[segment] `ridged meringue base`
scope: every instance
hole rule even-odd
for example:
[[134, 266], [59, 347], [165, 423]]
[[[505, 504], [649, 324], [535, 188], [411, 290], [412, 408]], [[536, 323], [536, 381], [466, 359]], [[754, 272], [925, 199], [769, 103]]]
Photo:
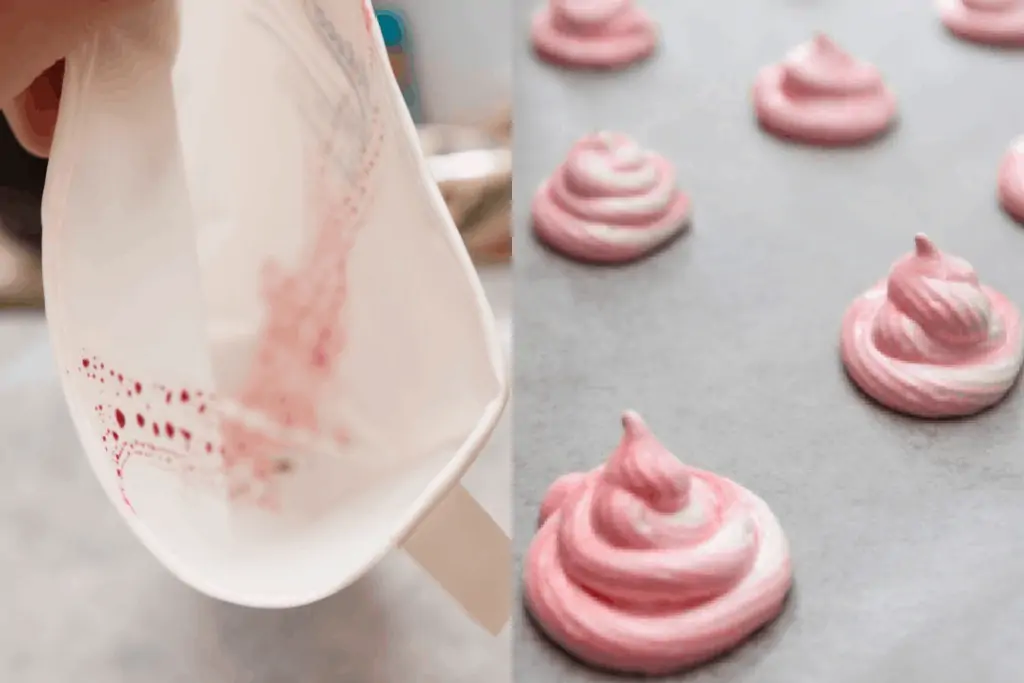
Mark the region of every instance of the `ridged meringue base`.
[[562, 513], [556, 512], [542, 524], [525, 558], [524, 593], [527, 608], [542, 631], [561, 647], [585, 663], [617, 672], [656, 675], [678, 672], [710, 660], [738, 646], [752, 634], [776, 618], [781, 611], [792, 583], [792, 570], [787, 542], [779, 522], [763, 500], [732, 481], [706, 472], [691, 470], [694, 477], [712, 479], [716, 485], [730, 488], [738, 503], [747, 507], [759, 538], [759, 551], [748, 574], [725, 594], [687, 609], [679, 608], [661, 613], [645, 613], [620, 610], [614, 604], [596, 597], [571, 581], [564, 570], [559, 555], [558, 536]]
[[843, 146], [861, 144], [882, 136], [894, 125], [897, 115], [897, 102], [894, 94], [887, 89], [875, 97], [813, 102], [805, 104], [787, 96], [782, 86], [785, 73], [783, 65], [769, 65], [759, 72], [754, 85], [753, 97], [756, 116], [759, 123], [765, 130], [784, 139], [822, 146]]
[[658, 40], [657, 33], [652, 23], [648, 22], [647, 28], [628, 35], [574, 35], [556, 29], [550, 8], [544, 8], [534, 16], [531, 29], [531, 38], [536, 54], [546, 61], [563, 67], [593, 69], [618, 69], [643, 60], [652, 55], [656, 49]]
[[532, 209], [533, 228], [536, 235], [546, 245], [562, 254], [583, 262], [608, 264], [629, 262], [650, 254], [665, 246], [688, 230], [691, 222], [691, 202], [688, 196], [680, 191], [666, 212], [655, 224], [640, 226], [620, 226], [588, 222], [566, 211], [550, 196], [550, 179], [540, 187], [533, 200]]
[[848, 375], [865, 394], [880, 404], [894, 411], [921, 418], [949, 418], [970, 416], [993, 406], [1003, 400], [1017, 381], [1024, 358], [1024, 345], [1019, 314], [1015, 306], [1003, 295], [988, 287], [980, 287], [991, 302], [992, 309], [1005, 317], [1006, 339], [1001, 346], [968, 363], [954, 366], [944, 366], [909, 362], [893, 359], [880, 352], [873, 342], [872, 322], [886, 299], [886, 285], [884, 281], [853, 301], [845, 314], [842, 325], [841, 356]]
[[1003, 11], [995, 10], [978, 10], [967, 7], [962, 0], [940, 0], [938, 7], [940, 17], [945, 27], [954, 35], [964, 40], [980, 44], [1002, 47], [1024, 47], [1024, 4]]

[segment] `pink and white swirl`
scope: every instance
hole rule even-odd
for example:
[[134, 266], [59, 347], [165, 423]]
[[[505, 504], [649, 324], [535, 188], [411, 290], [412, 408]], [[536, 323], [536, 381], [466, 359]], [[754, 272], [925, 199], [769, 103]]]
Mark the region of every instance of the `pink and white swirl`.
[[848, 54], [826, 36], [819, 34], [809, 41], [794, 48], [781, 63], [764, 67], [757, 76], [753, 92], [755, 111], [759, 122], [764, 129], [780, 137], [820, 145], [847, 145], [865, 142], [883, 134], [895, 120], [897, 108], [895, 96], [885, 84], [877, 68]]
[[539, 626], [558, 644], [585, 662], [607, 669], [632, 673], [665, 674], [696, 665], [731, 649], [779, 614], [792, 581], [788, 544], [776, 519], [763, 500], [731, 481], [682, 464], [656, 440], [638, 415], [628, 411], [623, 417], [624, 437], [606, 465], [590, 472], [567, 475], [553, 484], [543, 504], [540, 527], [527, 553], [524, 572], [524, 590], [527, 606]]
[[677, 188], [674, 169], [666, 159], [641, 147], [624, 135], [604, 132], [585, 137], [574, 145], [566, 160], [538, 190], [532, 203], [532, 216], [535, 234], [550, 247], [570, 257], [589, 262], [626, 262], [650, 253], [682, 233], [689, 225], [691, 210], [690, 198]]
[[1005, 296], [980, 283], [972, 267], [964, 260], [940, 252], [925, 235], [915, 237], [915, 251], [896, 262], [887, 279], [856, 299], [847, 311], [842, 324], [841, 355], [851, 379], [869, 396], [893, 410], [925, 418], [959, 417], [974, 414], [999, 402], [1014, 385], [1024, 361], [1020, 312]]
[[570, 67], [607, 69], [620, 68], [649, 56], [657, 46], [657, 32], [651, 19], [631, 0], [550, 0], [534, 18], [531, 33], [533, 44], [537, 54], [549, 62]]

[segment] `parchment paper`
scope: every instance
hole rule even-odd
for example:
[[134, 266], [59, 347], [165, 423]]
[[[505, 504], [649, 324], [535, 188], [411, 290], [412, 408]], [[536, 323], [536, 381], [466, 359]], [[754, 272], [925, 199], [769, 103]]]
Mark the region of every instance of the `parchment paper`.
[[[516, 4], [516, 300], [515, 523], [518, 552], [525, 550], [545, 488], [559, 473], [598, 465], [617, 443], [621, 410], [637, 408], [667, 446], [691, 463], [736, 479], [764, 497], [781, 519], [792, 545], [796, 588], [778, 623], [722, 661], [672, 681], [759, 683], [1012, 683], [1024, 678], [1024, 400], [1019, 393], [990, 413], [968, 421], [932, 424], [895, 417], [860, 398], [841, 371], [837, 349], [840, 318], [850, 299], [883, 275], [919, 230], [972, 262], [984, 280], [1024, 305], [1024, 231], [998, 211], [994, 178], [1001, 155], [1024, 126], [1024, 53], [996, 52], [958, 42], [945, 33], [930, 2], [777, 0], [645, 0], [664, 32], [660, 52], [650, 62], [625, 73], [591, 75], [562, 71], [534, 61], [526, 36], [534, 1]], [[693, 232], [647, 262], [616, 269], [577, 266], [538, 247], [527, 225], [531, 194], [579, 135], [601, 127], [628, 133], [672, 159], [696, 207]], [[879, 65], [899, 96], [903, 122], [885, 142], [861, 150], [820, 151], [787, 145], [762, 134], [754, 123], [748, 92], [757, 69], [817, 31], [828, 31], [842, 46]], [[520, 616], [514, 647], [516, 679], [536, 683], [614, 680], [569, 661]]]

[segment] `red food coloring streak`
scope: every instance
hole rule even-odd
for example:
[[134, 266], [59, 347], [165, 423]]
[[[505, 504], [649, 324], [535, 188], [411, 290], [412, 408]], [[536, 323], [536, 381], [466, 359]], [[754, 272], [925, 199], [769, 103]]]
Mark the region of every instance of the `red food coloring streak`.
[[[194, 473], [200, 470], [195, 461], [196, 453], [191, 453], [191, 432], [184, 439], [174, 439], [175, 434], [179, 432], [184, 436], [184, 431], [167, 421], [168, 434], [162, 436], [159, 424], [154, 416], [145, 414], [153, 412], [150, 404], [141, 405], [130, 398], [141, 393], [142, 382], [130, 380], [127, 384], [135, 389], [120, 390], [117, 386], [110, 390], [104, 389], [104, 397], [112, 402], [94, 404], [94, 411], [106, 429], [101, 438], [113, 462], [122, 497], [128, 507], [133, 509], [125, 491], [124, 475], [128, 461], [136, 456], [166, 466], [183, 473]], [[191, 409], [179, 417], [196, 419], [195, 410]], [[129, 424], [126, 414], [134, 414], [133, 426]], [[97, 379], [93, 374], [83, 371], [83, 375], [90, 379]], [[142, 430], [149, 423], [153, 436]], [[177, 406], [167, 408], [162, 403], [160, 409], [173, 411]], [[212, 424], [206, 423], [206, 431], [213, 430]], [[206, 472], [215, 473], [212, 468], [206, 466]]]
[[[266, 313], [254, 359], [236, 400], [244, 407], [270, 418], [278, 424], [311, 432], [319, 432], [317, 408], [345, 344], [341, 315], [347, 299], [348, 256], [372, 202], [369, 191], [383, 140], [379, 106], [371, 108], [371, 134], [363, 149], [357, 181], [348, 194], [339, 198], [331, 195], [338, 182], [329, 166], [334, 151], [327, 142], [317, 156], [320, 166], [313, 175], [311, 204], [317, 209], [317, 223], [313, 241], [302, 260], [289, 272], [274, 262], [265, 265], [263, 294]], [[267, 481], [279, 469], [277, 456], [284, 444], [235, 420], [225, 420], [221, 431], [224, 459], [227, 472], [241, 470], [257, 481]], [[237, 493], [244, 493], [246, 486], [242, 483]]]
[[[296, 265], [288, 270], [276, 262], [265, 263], [263, 270], [264, 321], [256, 341], [254, 359], [236, 394], [228, 397], [243, 408], [280, 424], [312, 433], [321, 432], [317, 410], [346, 342], [341, 317], [347, 299], [348, 257], [372, 203], [370, 191], [383, 142], [380, 106], [371, 106], [369, 123], [370, 133], [364, 142], [355, 183], [333, 171], [336, 153], [331, 140], [325, 141], [316, 153], [317, 165], [311, 180], [312, 204], [317, 213], [313, 239]], [[275, 475], [293, 468], [279, 457], [286, 444], [234, 417], [219, 420], [219, 444], [204, 438], [204, 453], [219, 455], [222, 468], [229, 478], [228, 490], [231, 497], [249, 494], [252, 481], [267, 482]], [[107, 432], [116, 444], [106, 446], [114, 464], [124, 502], [131, 508], [124, 486], [126, 461], [137, 456], [168, 463], [182, 471], [196, 471], [197, 463], [189, 457], [193, 431], [165, 421], [165, 433], [162, 437], [156, 417], [149, 415], [155, 439], [140, 432], [122, 441], [117, 431]], [[179, 415], [192, 396], [202, 397], [202, 391], [172, 390], [153, 382], [144, 382], [165, 393], [164, 405], [173, 407]], [[119, 428], [126, 428], [122, 408], [102, 405], [96, 407], [101, 420], [112, 411]], [[273, 507], [273, 495], [265, 493], [256, 502]], [[376, 17], [368, 4], [364, 7], [369, 29]], [[207, 433], [212, 423], [202, 418], [195, 426]], [[348, 185], [351, 189], [342, 197], [333, 196], [338, 186]], [[344, 430], [332, 430], [337, 442], [348, 441]], [[207, 402], [199, 402], [194, 415], [206, 414]], [[143, 381], [133, 381], [134, 396], [141, 394]], [[139, 412], [135, 421], [139, 427], [145, 426], [146, 416]], [[376, 69], [377, 59], [371, 55], [369, 66]], [[82, 367], [88, 370], [91, 361], [83, 357]], [[175, 392], [180, 404], [173, 405]], [[110, 400], [119, 401], [119, 392]], [[125, 397], [134, 397], [129, 389]]]

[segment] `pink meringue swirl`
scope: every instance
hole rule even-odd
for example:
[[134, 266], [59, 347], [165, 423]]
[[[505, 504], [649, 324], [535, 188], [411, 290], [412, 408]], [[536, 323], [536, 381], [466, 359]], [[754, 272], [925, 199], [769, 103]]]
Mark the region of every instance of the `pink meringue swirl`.
[[889, 128], [896, 116], [896, 100], [876, 68], [849, 55], [827, 37], [819, 34], [810, 41], [793, 49], [780, 64], [767, 66], [760, 71], [755, 82], [753, 96], [757, 118], [764, 129], [784, 138], [820, 145], [846, 145], [864, 142], [877, 137]]
[[961, 39], [982, 44], [1007, 47], [1024, 47], [1024, 0], [939, 0], [938, 7], [940, 18], [948, 30]]
[[998, 194], [1001, 205], [1005, 211], [1017, 221], [1024, 223], [1024, 135], [1013, 143], [1005, 155], [1001, 163], [998, 176]]
[[788, 545], [778, 522], [762, 499], [729, 480], [683, 465], [656, 440], [636, 412], [623, 415], [624, 438], [605, 466], [589, 472], [565, 475], [551, 487], [542, 506], [541, 524], [525, 560], [524, 589], [527, 606], [541, 628], [557, 643], [586, 663], [617, 671], [652, 674], [669, 673], [706, 661], [733, 647], [779, 614], [792, 581]]
[[588, 68], [619, 68], [647, 57], [654, 51], [657, 43], [657, 35], [653, 22], [632, 0], [552, 0], [535, 16], [532, 25], [532, 39], [535, 50], [544, 60], [564, 66]]
[[575, 144], [565, 161], [537, 191], [531, 208], [535, 234], [552, 248], [574, 258], [592, 262], [624, 262], [650, 253], [688, 228], [691, 204], [688, 196], [677, 189], [674, 169], [664, 157], [642, 149], [631, 139], [621, 134], [599, 133], [584, 138]]
[[841, 354], [850, 377], [866, 394], [893, 410], [916, 416], [932, 418], [966, 416], [990, 407], [1002, 399], [1014, 384], [1024, 360], [1020, 316], [1016, 307], [1000, 293], [980, 284], [972, 267], [965, 260], [941, 253], [924, 235], [916, 236], [916, 250], [896, 262], [887, 279], [856, 299], [845, 314], [842, 327]]

